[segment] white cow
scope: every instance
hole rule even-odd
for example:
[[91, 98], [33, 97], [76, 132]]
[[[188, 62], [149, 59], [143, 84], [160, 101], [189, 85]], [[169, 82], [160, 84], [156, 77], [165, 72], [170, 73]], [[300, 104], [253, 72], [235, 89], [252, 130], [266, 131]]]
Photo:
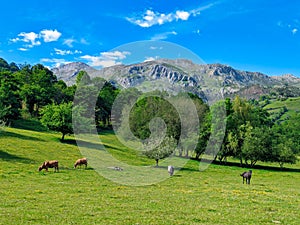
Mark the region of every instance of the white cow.
[[174, 171], [174, 167], [171, 165], [169, 165], [168, 168], [168, 173], [171, 175], [169, 176], [173, 176]]

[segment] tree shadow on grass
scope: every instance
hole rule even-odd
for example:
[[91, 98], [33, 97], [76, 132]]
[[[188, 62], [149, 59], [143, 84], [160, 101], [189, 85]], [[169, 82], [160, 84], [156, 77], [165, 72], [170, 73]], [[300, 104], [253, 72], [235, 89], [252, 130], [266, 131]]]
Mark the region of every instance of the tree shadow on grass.
[[3, 137], [12, 137], [24, 140], [37, 141], [45, 142], [43, 141], [45, 140], [36, 137], [28, 136], [21, 134], [16, 133], [7, 131], [1, 131], [0, 134], [0, 140], [2, 136]]
[[14, 128], [27, 130], [36, 131], [45, 132], [43, 131], [48, 131], [47, 127], [43, 126], [39, 120], [31, 119], [21, 119], [17, 120], [13, 120], [11, 124], [12, 127]]
[[60, 141], [63, 143], [72, 145], [77, 146], [79, 145], [81, 147], [89, 148], [91, 149], [104, 150], [107, 148], [119, 150], [120, 149], [104, 144], [91, 143], [86, 141], [80, 140], [73, 140], [69, 139], [69, 140]]
[[29, 164], [33, 162], [34, 162], [34, 161], [28, 158], [22, 157], [12, 154], [5, 152], [0, 150], [0, 159], [1, 159], [5, 161], [19, 162]]
[[[215, 165], [219, 165], [233, 167], [237, 167], [251, 169], [256, 169], [272, 171], [292, 172], [300, 172], [300, 168], [288, 168], [284, 167], [282, 168], [278, 166], [279, 167], [274, 166], [262, 165], [255, 165], [252, 167], [251, 167], [248, 165], [243, 164], [243, 166], [241, 166], [239, 162], [226, 162], [214, 161], [210, 163]], [[209, 161], [211, 160], [202, 159], [203, 162], [211, 162]], [[200, 159], [190, 158], [193, 160], [200, 161]]]

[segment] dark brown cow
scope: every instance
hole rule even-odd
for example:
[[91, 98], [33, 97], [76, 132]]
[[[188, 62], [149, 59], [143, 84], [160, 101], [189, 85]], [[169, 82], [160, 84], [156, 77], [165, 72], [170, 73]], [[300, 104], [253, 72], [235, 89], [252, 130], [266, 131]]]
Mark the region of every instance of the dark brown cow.
[[85, 169], [87, 166], [87, 159], [85, 158], [81, 158], [83, 159], [79, 159], [75, 162], [74, 166], [75, 170], [77, 166], [85, 165]]
[[250, 184], [250, 182], [252, 174], [252, 170], [247, 171], [249, 172], [244, 172], [241, 174], [239, 175], [243, 177], [243, 185], [245, 180], [246, 180], [246, 184]]
[[54, 168], [56, 173], [57, 170], [57, 172], [59, 171], [58, 162], [57, 160], [53, 160], [51, 161], [46, 161], [39, 167], [39, 171], [43, 170], [41, 169], [46, 169], [44, 170], [48, 171], [48, 168]]

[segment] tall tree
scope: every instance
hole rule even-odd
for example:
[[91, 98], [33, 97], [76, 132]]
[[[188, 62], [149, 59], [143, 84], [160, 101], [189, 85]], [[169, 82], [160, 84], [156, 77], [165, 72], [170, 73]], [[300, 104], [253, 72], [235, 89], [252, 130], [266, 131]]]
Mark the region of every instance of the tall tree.
[[66, 134], [72, 134], [73, 132], [72, 117], [72, 103], [62, 103], [58, 105], [54, 104], [48, 105], [43, 108], [41, 112], [42, 115], [41, 122], [50, 129], [56, 131], [63, 133], [61, 139], [63, 142]]
[[38, 115], [39, 109], [44, 106], [52, 102], [55, 92], [54, 84], [57, 83], [57, 79], [55, 75], [47, 68], [40, 64], [37, 64], [32, 67], [29, 65], [25, 65], [21, 70], [16, 73], [16, 76], [20, 84], [21, 95], [26, 105], [28, 110], [31, 115]]

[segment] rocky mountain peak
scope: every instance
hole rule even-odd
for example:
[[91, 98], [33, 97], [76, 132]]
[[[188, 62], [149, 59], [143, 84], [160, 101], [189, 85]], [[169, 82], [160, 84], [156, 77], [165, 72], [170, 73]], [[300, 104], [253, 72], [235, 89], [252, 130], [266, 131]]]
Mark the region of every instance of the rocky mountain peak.
[[90, 74], [91, 73], [93, 73], [97, 70], [84, 63], [80, 62], [71, 62], [73, 63], [64, 64], [50, 70], [56, 75], [58, 79], [64, 80], [68, 85], [71, 85], [75, 83], [77, 74], [81, 71], [85, 71]]
[[253, 98], [258, 98], [261, 94], [266, 93], [272, 88], [285, 85], [285, 83], [300, 84], [300, 79], [290, 74], [278, 77], [271, 77], [259, 72], [251, 72], [239, 70], [227, 65], [219, 64], [196, 64], [189, 60], [183, 59], [177, 59], [173, 60], [167, 59], [160, 59], [158, 60], [150, 61], [128, 65], [118, 65], [97, 70], [83, 63], [72, 63], [56, 68], [52, 70], [57, 77], [65, 81], [69, 85], [75, 82], [76, 76], [80, 70], [84, 70], [92, 77], [101, 77], [109, 81], [120, 88], [139, 87], [147, 88], [152, 86], [168, 91], [183, 90], [195, 93], [204, 99], [213, 99], [216, 95], [227, 96], [238, 94], [244, 97]]

